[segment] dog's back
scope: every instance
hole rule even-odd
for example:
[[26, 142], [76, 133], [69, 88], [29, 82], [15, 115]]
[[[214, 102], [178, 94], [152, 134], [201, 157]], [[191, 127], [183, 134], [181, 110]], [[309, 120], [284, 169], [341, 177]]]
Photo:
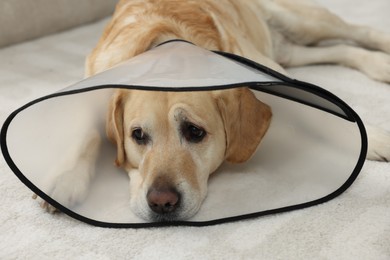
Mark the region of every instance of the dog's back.
[[183, 39], [207, 49], [224, 51], [246, 56], [253, 56], [248, 54], [248, 50], [255, 50], [256, 52], [272, 56], [272, 43], [269, 30], [261, 14], [263, 10], [258, 2], [253, 2], [238, 0], [187, 0], [183, 1], [171, 0], [160, 1], [148, 0], [121, 0], [118, 5], [111, 21], [107, 26], [97, 46], [87, 60], [87, 75], [92, 75], [145, 51], [151, 47], [170, 39]]

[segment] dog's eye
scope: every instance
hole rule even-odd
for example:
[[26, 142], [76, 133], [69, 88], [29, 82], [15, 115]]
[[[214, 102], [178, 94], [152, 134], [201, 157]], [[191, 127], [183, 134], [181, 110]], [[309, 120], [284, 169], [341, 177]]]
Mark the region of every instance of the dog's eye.
[[190, 123], [184, 123], [182, 127], [182, 131], [183, 135], [187, 141], [193, 143], [197, 143], [202, 141], [206, 135], [206, 131], [202, 128]]
[[134, 128], [132, 132], [132, 138], [140, 145], [146, 145], [149, 140], [149, 136], [145, 133], [144, 132], [141, 128]]

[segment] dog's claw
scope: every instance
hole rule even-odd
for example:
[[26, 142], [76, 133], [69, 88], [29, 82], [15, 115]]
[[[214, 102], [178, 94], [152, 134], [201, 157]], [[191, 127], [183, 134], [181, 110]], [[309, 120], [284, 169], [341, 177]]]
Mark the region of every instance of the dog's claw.
[[31, 198], [35, 200], [38, 199], [39, 204], [42, 209], [51, 214], [53, 214], [57, 212], [59, 212], [59, 210], [50, 204], [46, 201], [40, 198], [37, 194], [33, 194]]

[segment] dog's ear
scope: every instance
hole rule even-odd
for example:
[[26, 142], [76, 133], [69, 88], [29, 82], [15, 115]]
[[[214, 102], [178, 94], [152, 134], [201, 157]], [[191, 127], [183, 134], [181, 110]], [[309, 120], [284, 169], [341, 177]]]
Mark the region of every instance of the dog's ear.
[[124, 138], [123, 121], [124, 99], [125, 93], [121, 91], [116, 91], [112, 97], [109, 106], [106, 123], [106, 133], [110, 141], [111, 141], [116, 145], [117, 149], [117, 157], [115, 163], [117, 167], [123, 166], [125, 161]]
[[217, 105], [222, 117], [224, 123], [226, 140], [227, 145], [225, 158], [228, 162], [235, 163], [241, 163], [247, 161], [253, 154], [256, 150], [261, 140], [265, 134], [270, 124], [272, 115], [270, 107], [257, 99], [253, 93], [247, 88], [236, 89], [217, 91]]

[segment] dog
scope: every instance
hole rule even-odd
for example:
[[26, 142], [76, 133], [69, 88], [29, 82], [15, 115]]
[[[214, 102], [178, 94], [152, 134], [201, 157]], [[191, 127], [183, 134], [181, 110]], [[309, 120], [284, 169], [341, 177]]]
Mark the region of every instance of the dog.
[[[163, 0], [121, 0], [96, 47], [86, 60], [86, 76], [91, 76], [146, 51], [167, 40], [182, 39], [209, 50], [216, 50], [233, 53], [253, 60], [283, 74], [287, 74], [285, 68], [312, 64], [327, 63], [339, 64], [359, 70], [375, 80], [390, 82], [390, 35], [365, 27], [348, 24], [326, 9], [309, 0]], [[232, 163], [242, 163], [248, 160], [258, 147], [267, 130], [272, 118], [271, 108], [257, 99], [248, 88], [202, 92], [157, 92], [119, 89], [113, 94], [108, 111], [106, 126], [107, 135], [117, 148], [116, 165], [126, 170], [130, 176], [131, 210], [146, 221], [167, 221], [188, 219], [196, 214], [206, 196], [208, 178], [225, 160]], [[93, 132], [80, 140], [80, 148], [75, 157], [73, 171], [58, 175], [53, 181], [52, 195], [66, 206], [81, 201], [85, 197], [99, 146], [100, 136]], [[369, 145], [367, 159], [385, 161], [390, 161], [390, 133], [374, 127], [368, 127]], [[317, 45], [325, 40], [335, 40], [347, 42], [321, 46]], [[43, 201], [41, 206], [52, 213], [56, 209]], [[74, 186], [74, 178], [81, 184]]]

